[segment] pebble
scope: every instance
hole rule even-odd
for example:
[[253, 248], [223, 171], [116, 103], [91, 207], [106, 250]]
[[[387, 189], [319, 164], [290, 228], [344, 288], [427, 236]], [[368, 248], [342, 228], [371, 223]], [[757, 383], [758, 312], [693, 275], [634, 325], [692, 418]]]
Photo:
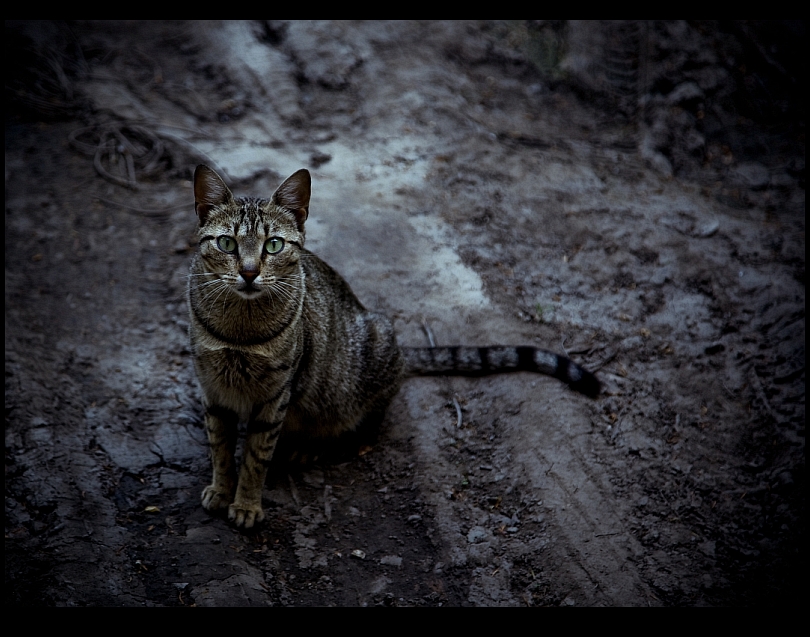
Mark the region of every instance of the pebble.
[[381, 565], [389, 566], [393, 566], [399, 568], [402, 564], [402, 558], [398, 556], [390, 555], [386, 555], [388, 556], [383, 556], [380, 560]]
[[467, 535], [468, 542], [472, 544], [479, 543], [485, 540], [488, 534], [486, 530], [482, 527], [476, 526], [469, 531]]
[[672, 91], [667, 96], [667, 101], [672, 104], [679, 104], [690, 101], [703, 99], [704, 94], [700, 87], [694, 82], [682, 82]]

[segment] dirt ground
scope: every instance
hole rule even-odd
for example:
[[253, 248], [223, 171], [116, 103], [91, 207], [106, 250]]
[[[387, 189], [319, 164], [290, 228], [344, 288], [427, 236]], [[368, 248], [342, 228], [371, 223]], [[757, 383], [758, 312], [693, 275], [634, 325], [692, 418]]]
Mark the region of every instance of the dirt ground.
[[[805, 476], [805, 26], [803, 22], [530, 22], [477, 23], [6, 23], [5, 216], [5, 606], [107, 606], [377, 605], [408, 606], [754, 605], [799, 607], [804, 602]], [[402, 345], [427, 346], [426, 325], [440, 344], [527, 344], [557, 350], [597, 371], [605, 390], [596, 401], [575, 394], [553, 379], [526, 374], [482, 378], [413, 378], [397, 396], [376, 439], [355, 441], [348, 457], [275, 467], [264, 490], [265, 525], [246, 534], [202, 510], [199, 493], [211, 477], [199, 393], [188, 348], [185, 285], [195, 223], [190, 177], [198, 162], [219, 170], [236, 194], [269, 195], [282, 179], [303, 166], [314, 176], [307, 246], [342, 273], [366, 305], [393, 316]]]

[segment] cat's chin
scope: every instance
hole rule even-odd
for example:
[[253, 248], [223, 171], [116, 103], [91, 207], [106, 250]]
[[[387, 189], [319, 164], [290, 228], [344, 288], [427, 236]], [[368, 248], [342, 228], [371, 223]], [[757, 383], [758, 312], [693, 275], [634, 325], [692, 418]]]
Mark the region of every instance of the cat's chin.
[[238, 289], [234, 291], [242, 298], [248, 300], [254, 300], [258, 298], [263, 294], [263, 290], [259, 288], [253, 287], [248, 288]]

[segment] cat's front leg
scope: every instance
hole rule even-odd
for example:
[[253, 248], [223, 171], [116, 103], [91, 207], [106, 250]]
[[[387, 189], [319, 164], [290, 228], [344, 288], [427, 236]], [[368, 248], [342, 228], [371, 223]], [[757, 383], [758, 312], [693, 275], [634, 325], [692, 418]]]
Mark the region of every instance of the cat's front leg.
[[[250, 528], [255, 524], [261, 522], [265, 517], [261, 502], [262, 490], [270, 462], [283, 426], [289, 394], [288, 388], [279, 400], [272, 406], [264, 406], [248, 424], [248, 430], [235, 498], [229, 509], [228, 518], [239, 527]], [[276, 408], [279, 403], [283, 403], [283, 408]]]
[[206, 406], [205, 425], [210, 447], [213, 470], [213, 482], [202, 491], [202, 504], [205, 509], [212, 512], [227, 508], [233, 502], [236, 486], [235, 451], [238, 432], [238, 416], [236, 412], [221, 406], [213, 404]]

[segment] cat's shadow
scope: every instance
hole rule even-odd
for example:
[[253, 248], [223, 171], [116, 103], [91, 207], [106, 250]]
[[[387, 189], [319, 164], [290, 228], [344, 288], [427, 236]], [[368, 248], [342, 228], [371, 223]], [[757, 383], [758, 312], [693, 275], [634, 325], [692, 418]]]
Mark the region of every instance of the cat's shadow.
[[373, 415], [366, 418], [356, 429], [342, 433], [339, 437], [313, 438], [300, 433], [283, 433], [280, 437], [268, 469], [267, 484], [291, 473], [303, 472], [314, 468], [341, 464], [355, 460], [369, 452], [378, 442], [382, 428], [383, 416]]

